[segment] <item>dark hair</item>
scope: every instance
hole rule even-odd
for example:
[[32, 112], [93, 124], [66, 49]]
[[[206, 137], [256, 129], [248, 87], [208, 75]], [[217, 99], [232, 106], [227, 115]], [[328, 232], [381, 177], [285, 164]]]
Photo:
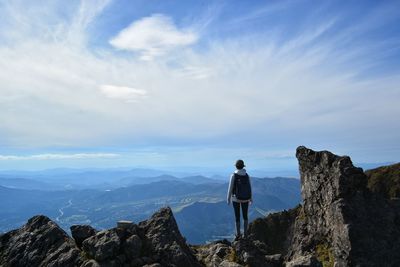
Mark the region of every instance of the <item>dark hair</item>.
[[239, 168], [239, 170], [244, 168], [245, 166], [244, 161], [240, 159], [236, 161], [235, 165], [238, 170]]

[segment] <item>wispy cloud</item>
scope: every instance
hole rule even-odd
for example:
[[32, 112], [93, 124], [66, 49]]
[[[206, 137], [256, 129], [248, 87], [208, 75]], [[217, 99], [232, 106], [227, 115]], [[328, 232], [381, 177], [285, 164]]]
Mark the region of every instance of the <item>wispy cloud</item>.
[[82, 42], [86, 42], [86, 31], [88, 27], [95, 19], [113, 0], [94, 0], [86, 1], [82, 0], [84, 1], [80, 1], [78, 12], [75, 13], [72, 18], [71, 24], [68, 28], [66, 37], [69, 43], [76, 45], [80, 45]]
[[[11, 147], [31, 147], [130, 146], [151, 144], [163, 146], [193, 144], [230, 147], [243, 146], [261, 150], [275, 144], [269, 151], [290, 149], [299, 144], [327, 144], [345, 149], [370, 146], [381, 147], [385, 144], [398, 143], [400, 107], [398, 103], [400, 78], [398, 71], [365, 76], [365, 71], [372, 66], [390, 69], [384, 61], [398, 52], [398, 36], [392, 36], [390, 43], [384, 38], [366, 38], [372, 28], [383, 28], [400, 16], [395, 13], [371, 15], [361, 21], [352, 17], [352, 23], [347, 25], [343, 22], [343, 16], [323, 16], [302, 25], [295, 31], [279, 34], [282, 24], [271, 24], [239, 34], [233, 32], [224, 38], [211, 36], [203, 43], [201, 38], [207, 34], [208, 27], [200, 34], [190, 25], [178, 25], [172, 15], [154, 15], [149, 17], [145, 14], [125, 29], [119, 29], [111, 34], [113, 47], [106, 45], [92, 46], [87, 42], [91, 37], [90, 28], [111, 3], [100, 1], [99, 7], [89, 5], [96, 2], [84, 1], [60, 14], [61, 7], [55, 4], [44, 5], [49, 17], [40, 14], [42, 6], [32, 9], [11, 1], [0, 7], [0, 14], [5, 23], [0, 26], [0, 145]], [[255, 11], [240, 23], [266, 14]], [[277, 30], [275, 35], [265, 34], [264, 29]], [[379, 25], [375, 26], [376, 16], [381, 18]], [[214, 20], [212, 25], [217, 32], [218, 26]], [[193, 44], [200, 46], [192, 49]]]
[[113, 99], [121, 100], [128, 103], [134, 103], [141, 99], [145, 98], [147, 96], [147, 92], [145, 90], [121, 86], [109, 85], [101, 85], [99, 89], [100, 89], [101, 93], [105, 95], [107, 97]]
[[243, 14], [231, 20], [229, 23], [240, 24], [242, 24], [249, 21], [267, 17], [269, 15], [278, 13], [283, 10], [288, 9], [298, 4], [296, 1], [292, 1], [283, 0], [270, 3], [266, 4], [264, 7], [258, 8], [248, 13]]
[[179, 29], [170, 17], [160, 14], [155, 14], [149, 17], [146, 17], [134, 22], [124, 29], [116, 36], [110, 40], [110, 44], [119, 49], [135, 51], [141, 54], [141, 60], [150, 60], [158, 56], [163, 55], [169, 51], [181, 47], [190, 45], [196, 42], [198, 38], [198, 35], [190, 29]]
[[119, 154], [107, 153], [78, 153], [76, 154], [38, 154], [25, 156], [13, 155], [0, 155], [0, 160], [69, 160], [74, 159], [72, 160], [83, 159], [99, 159], [116, 158], [120, 156]]

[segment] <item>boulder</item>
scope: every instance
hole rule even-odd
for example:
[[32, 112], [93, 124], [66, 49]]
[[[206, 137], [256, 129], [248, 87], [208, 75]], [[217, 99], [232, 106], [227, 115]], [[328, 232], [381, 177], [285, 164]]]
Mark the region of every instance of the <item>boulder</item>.
[[198, 246], [194, 246], [193, 248], [199, 261], [203, 263], [206, 266], [221, 266], [224, 261], [226, 266], [227, 262], [232, 262], [237, 259], [235, 257], [235, 253], [231, 246], [230, 242], [226, 240], [218, 240], [206, 245]]
[[123, 246], [123, 251], [127, 258], [130, 259], [134, 259], [140, 256], [140, 254], [142, 246], [142, 241], [138, 235], [131, 235], [133, 236], [128, 237], [125, 242]]
[[258, 242], [253, 243], [266, 254], [270, 255], [273, 254], [277, 254], [286, 255], [292, 238], [294, 223], [297, 216], [302, 207], [298, 206], [292, 209], [274, 213], [269, 214], [267, 217], [255, 219], [249, 226], [248, 232], [249, 234], [249, 238]]
[[71, 233], [78, 247], [81, 248], [82, 246], [83, 241], [90, 237], [95, 235], [97, 232], [96, 230], [89, 225], [74, 225], [70, 227]]
[[16, 230], [12, 231], [0, 236], [0, 266], [71, 266], [71, 267], [80, 265], [82, 262], [80, 255], [80, 250], [75, 246], [75, 242], [56, 224], [47, 217], [42, 215], [35, 216], [28, 220], [27, 224]]
[[186, 240], [182, 236], [179, 230], [171, 209], [169, 207], [161, 209], [157, 212], [148, 220], [140, 223], [138, 227], [142, 228], [145, 234], [146, 243], [150, 251], [148, 253], [152, 255], [156, 255], [161, 260], [160, 264], [164, 265], [173, 264], [178, 267], [181, 266], [201, 266], [194, 255], [192, 249], [186, 244]]
[[102, 261], [115, 258], [120, 254], [120, 250], [121, 240], [117, 233], [115, 227], [114, 229], [106, 230], [98, 232], [97, 234], [87, 239], [83, 242], [82, 247], [83, 251], [91, 258], [95, 259], [97, 261]]

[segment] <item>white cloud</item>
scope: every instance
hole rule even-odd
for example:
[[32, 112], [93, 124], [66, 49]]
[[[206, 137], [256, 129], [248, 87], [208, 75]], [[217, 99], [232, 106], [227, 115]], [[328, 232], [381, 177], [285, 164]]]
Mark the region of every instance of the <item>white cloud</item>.
[[147, 96], [147, 92], [145, 91], [146, 90], [127, 87], [111, 85], [101, 85], [99, 89], [100, 89], [101, 93], [105, 95], [107, 97], [113, 99], [121, 100], [128, 103], [136, 102], [141, 99], [145, 98]]
[[212, 75], [212, 69], [208, 68], [192, 66], [188, 66], [184, 67], [178, 71], [178, 74], [182, 74], [180, 75], [185, 76], [195, 79], [206, 79], [211, 77]]
[[189, 29], [178, 29], [170, 17], [160, 14], [155, 14], [149, 17], [146, 17], [134, 22], [124, 29], [116, 36], [110, 40], [110, 44], [119, 49], [140, 52], [142, 60], [150, 60], [155, 57], [163, 55], [168, 52], [179, 47], [187, 46], [193, 44], [197, 41], [198, 37], [196, 33]]
[[[390, 48], [386, 42], [360, 46], [347, 46], [345, 53], [337, 50], [343, 40], [340, 36], [352, 37], [343, 28], [338, 36], [329, 32], [335, 21], [330, 20], [313, 23], [278, 46], [274, 36], [254, 35], [235, 36], [226, 40], [209, 40], [209, 45], [200, 50], [181, 49], [173, 64], [163, 59], [145, 62], [132, 57], [124, 57], [112, 51], [91, 48], [84, 42], [74, 42], [73, 46], [64, 39], [43, 38], [41, 34], [63, 36], [70, 35], [70, 21], [46, 21], [46, 16], [24, 16], [26, 9], [15, 7], [12, 12], [24, 18], [21, 24], [26, 25], [26, 18], [33, 25], [60, 25], [43, 31], [23, 27], [16, 21], [9, 27], [0, 27], [0, 40], [8, 45], [0, 45], [0, 145], [20, 148], [47, 147], [133, 146], [139, 144], [165, 145], [187, 143], [210, 143], [229, 146], [256, 144], [260, 149], [274, 143], [280, 149], [292, 148], [300, 143], [306, 144], [325, 143], [346, 148], [355, 145], [380, 147], [382, 142], [398, 143], [400, 107], [397, 102], [400, 97], [400, 75], [357, 78], [360, 73]], [[194, 43], [198, 37], [195, 33], [177, 28], [167, 17], [158, 15], [140, 20], [132, 24], [138, 35], [133, 47], [144, 57], [152, 58], [173, 49]], [[84, 39], [88, 38], [85, 26], [96, 18], [90, 15], [80, 23]], [[152, 47], [151, 36], [159, 32], [161, 37]], [[20, 34], [18, 39], [6, 37], [5, 31]], [[143, 33], [137, 27], [144, 22]], [[134, 105], [120, 104], [134, 101]]]
[[38, 154], [25, 156], [7, 155], [0, 155], [0, 160], [56, 160], [77, 159], [94, 159], [111, 158], [115, 158], [120, 156], [119, 154], [109, 153], [79, 153], [75, 154]]
[[88, 27], [103, 10], [109, 5], [112, 0], [81, 0], [78, 11], [74, 15], [70, 26], [68, 26], [68, 31], [66, 37], [69, 43], [76, 45], [79, 45], [87, 41], [86, 38], [86, 31]]

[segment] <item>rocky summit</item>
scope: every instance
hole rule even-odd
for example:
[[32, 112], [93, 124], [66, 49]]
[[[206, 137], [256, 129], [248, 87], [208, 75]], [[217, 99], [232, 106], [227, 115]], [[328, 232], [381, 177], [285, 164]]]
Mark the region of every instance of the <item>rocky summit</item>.
[[[240, 239], [235, 241], [221, 240], [209, 244], [196, 246], [188, 244], [180, 232], [171, 209], [167, 207], [158, 211], [149, 219], [140, 223], [122, 222], [115, 228], [99, 231], [87, 225], [76, 225], [71, 227], [72, 239], [58, 225], [45, 216], [34, 216], [23, 226], [0, 236], [0, 266], [108, 266], [144, 266], [151, 267], [174, 266], [178, 267], [203, 266], [222, 267], [261, 266], [272, 267], [285, 266], [289, 267], [302, 266], [400, 266], [400, 204], [395, 191], [385, 188], [386, 184], [398, 183], [399, 177], [386, 178], [384, 174], [398, 175], [397, 167], [391, 167], [365, 174], [362, 169], [354, 166], [348, 156], [338, 156], [326, 151], [317, 152], [302, 146], [296, 150], [301, 179], [302, 204], [290, 210], [271, 214], [266, 217], [257, 219], [250, 224], [248, 240]], [[379, 190], [375, 190], [375, 184], [379, 184]], [[388, 178], [391, 182], [385, 183]]]
[[299, 168], [301, 180], [302, 205], [291, 210], [269, 215], [265, 218], [255, 220], [250, 227], [251, 237], [267, 245], [269, 252], [278, 253], [283, 255], [285, 266], [333, 266], [337, 267], [346, 266], [400, 266], [400, 238], [400, 204], [398, 199], [394, 198], [390, 199], [379, 193], [375, 193], [367, 187], [368, 178], [361, 168], [354, 167], [351, 160], [348, 156], [339, 156], [327, 151], [317, 152], [302, 146], [297, 148], [296, 155], [299, 162]]

